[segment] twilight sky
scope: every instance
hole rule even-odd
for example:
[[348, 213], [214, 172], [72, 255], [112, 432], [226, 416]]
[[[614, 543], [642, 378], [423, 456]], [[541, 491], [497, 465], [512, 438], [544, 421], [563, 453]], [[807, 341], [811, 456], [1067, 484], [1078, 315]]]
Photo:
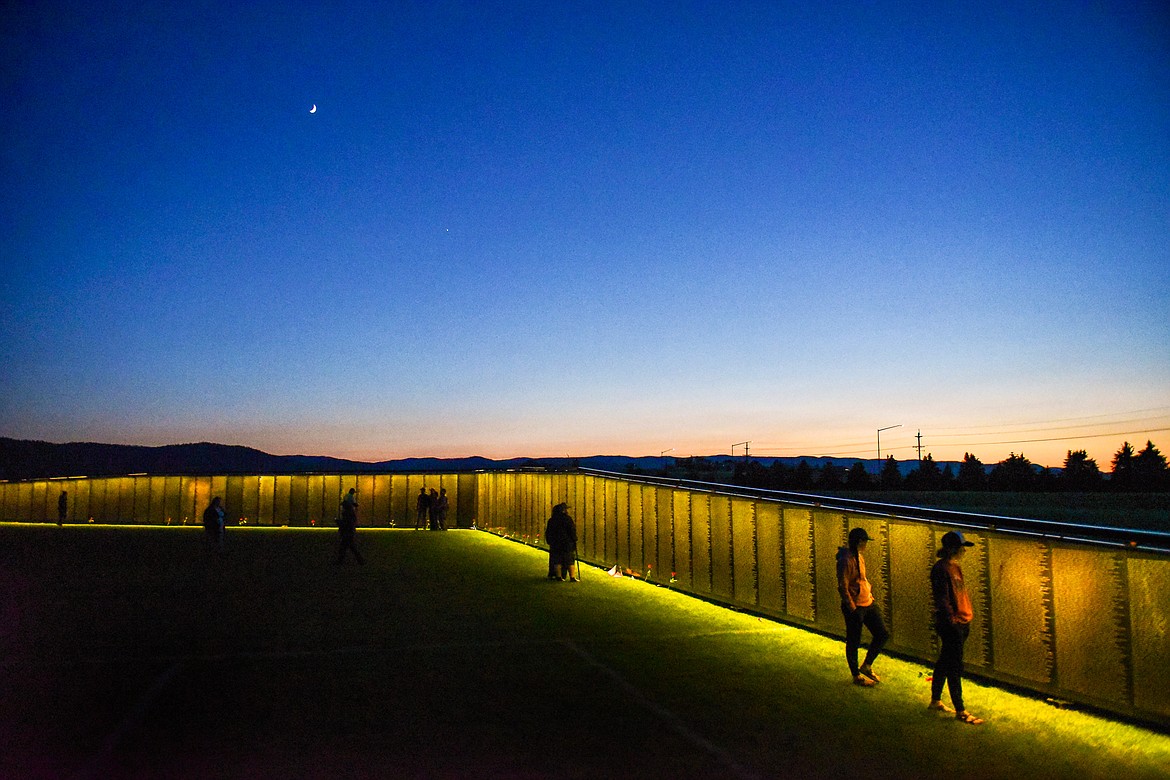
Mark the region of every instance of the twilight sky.
[[0, 229], [0, 436], [158, 445], [201, 440], [369, 460], [417, 455], [716, 454], [749, 439], [752, 455], [874, 455], [879, 427], [883, 455], [913, 458], [916, 432], [936, 459], [960, 459], [966, 450], [993, 464], [1012, 451], [1058, 466], [1069, 449], [1085, 448], [1105, 469], [1123, 439], [1170, 449], [1170, 12], [1163, 3], [474, 2], [420, 3], [14, 2], [0, 10], [3, 95]]

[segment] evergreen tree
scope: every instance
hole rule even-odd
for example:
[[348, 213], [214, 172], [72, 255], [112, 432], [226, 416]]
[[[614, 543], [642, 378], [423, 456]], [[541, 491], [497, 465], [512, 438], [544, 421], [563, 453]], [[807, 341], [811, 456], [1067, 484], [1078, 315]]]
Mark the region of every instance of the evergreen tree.
[[954, 490], [955, 477], [951, 462], [947, 463], [941, 475], [939, 490]]
[[984, 464], [975, 456], [969, 453], [965, 453], [964, 458], [960, 466], [957, 481], [960, 490], [981, 490], [986, 488], [988, 480]]
[[750, 487], [761, 488], [767, 487], [768, 481], [768, 473], [764, 466], [758, 461], [751, 460], [745, 465], [742, 476], [743, 481], [739, 483]]
[[1102, 483], [1102, 476], [1095, 459], [1088, 457], [1087, 451], [1082, 449], [1077, 451], [1068, 451], [1060, 478], [1059, 483], [1063, 489], [1074, 491], [1098, 490]]
[[1037, 475], [1032, 463], [1023, 454], [1017, 455], [1012, 451], [1009, 457], [995, 466], [989, 477], [989, 483], [992, 490], [1007, 491], [1027, 491], [1036, 489]]
[[912, 490], [937, 490], [941, 482], [941, 473], [931, 454], [929, 452], [919, 463], [918, 467], [906, 476], [906, 488]]
[[1134, 472], [1133, 468], [1134, 452], [1132, 445], [1126, 440], [1122, 446], [1114, 455], [1111, 466], [1110, 487], [1117, 490], [1127, 490], [1131, 488], [1134, 480]]
[[858, 459], [850, 468], [846, 476], [845, 484], [846, 488], [853, 490], [864, 490], [869, 489], [872, 485], [872, 480], [865, 467], [864, 463]]
[[840, 468], [830, 461], [825, 463], [821, 470], [817, 484], [819, 489], [824, 490], [834, 490], [840, 488], [842, 481], [842, 473]]
[[1166, 489], [1167, 483], [1167, 459], [1149, 439], [1146, 445], [1133, 459], [1134, 489], [1145, 491], [1160, 491]]
[[812, 469], [806, 461], [802, 459], [793, 472], [791, 482], [793, 489], [798, 490], [804, 490], [810, 488], [813, 483], [813, 476]]
[[713, 462], [706, 457], [698, 456], [693, 456], [686, 458], [681, 458], [676, 460], [676, 464], [684, 475], [689, 478], [709, 478], [712, 473], [717, 470]]
[[888, 456], [884, 464], [879, 477], [879, 484], [882, 489], [889, 490], [898, 489], [902, 484], [902, 478], [898, 463], [893, 456]]
[[772, 463], [769, 470], [769, 484], [774, 489], [784, 489], [789, 485], [790, 471], [777, 457]]

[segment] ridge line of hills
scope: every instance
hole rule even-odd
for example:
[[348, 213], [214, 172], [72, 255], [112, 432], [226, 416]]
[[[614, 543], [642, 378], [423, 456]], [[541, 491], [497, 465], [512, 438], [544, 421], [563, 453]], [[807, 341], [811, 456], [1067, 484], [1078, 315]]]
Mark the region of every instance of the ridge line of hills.
[[[620, 472], [632, 469], [655, 471], [683, 457], [600, 455], [575, 458], [567, 457], [536, 458], [520, 457], [497, 459], [475, 456], [457, 458], [415, 457], [373, 462], [356, 461], [326, 456], [274, 455], [250, 447], [205, 442], [156, 446], [109, 444], [85, 442], [57, 443], [0, 437], [0, 480], [20, 480], [78, 476], [121, 476], [129, 474], [270, 474], [338, 472], [375, 473], [492, 470], [532, 467], [559, 470], [581, 467]], [[751, 458], [766, 466], [776, 460], [794, 466], [803, 460], [815, 468], [831, 463], [847, 468], [860, 459], [873, 474], [880, 470], [882, 462], [872, 459], [813, 456], [789, 458]], [[743, 456], [713, 455], [704, 457], [711, 462], [734, 462]], [[899, 464], [905, 472], [915, 468], [918, 461], [906, 461]], [[938, 462], [939, 468], [945, 468], [946, 462]]]

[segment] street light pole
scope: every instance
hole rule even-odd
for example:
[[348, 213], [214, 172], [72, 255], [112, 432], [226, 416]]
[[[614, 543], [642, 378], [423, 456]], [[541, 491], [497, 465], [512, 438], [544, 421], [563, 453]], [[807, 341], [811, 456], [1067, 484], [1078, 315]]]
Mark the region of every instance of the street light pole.
[[880, 438], [880, 434], [882, 431], [889, 430], [894, 428], [901, 427], [901, 424], [898, 424], [877, 429], [877, 458], [879, 462], [881, 461]]

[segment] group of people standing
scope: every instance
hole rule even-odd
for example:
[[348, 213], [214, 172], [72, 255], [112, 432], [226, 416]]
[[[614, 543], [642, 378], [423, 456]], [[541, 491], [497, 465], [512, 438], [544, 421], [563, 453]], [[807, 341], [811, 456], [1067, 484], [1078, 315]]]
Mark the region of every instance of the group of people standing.
[[[973, 616], [972, 601], [967, 591], [959, 562], [966, 548], [973, 546], [959, 531], [944, 533], [930, 577], [935, 616], [935, 627], [941, 643], [941, 650], [933, 671], [929, 710], [954, 714], [959, 721], [971, 725], [981, 725], [985, 721], [966, 710], [962, 690], [963, 652]], [[867, 577], [863, 553], [870, 538], [866, 529], [858, 527], [849, 532], [847, 545], [839, 549], [837, 556], [837, 578], [846, 630], [846, 660], [855, 685], [872, 688], [881, 681], [872, 666], [890, 637], [877, 606]], [[567, 504], [562, 502], [555, 506], [545, 528], [545, 540], [549, 548], [549, 580], [579, 582], [576, 556], [577, 532]], [[863, 661], [859, 663], [858, 658], [863, 628], [869, 628], [871, 640]], [[949, 692], [953, 709], [948, 708], [942, 701], [944, 683]]]
[[[358, 523], [358, 501], [355, 487], [350, 489], [341, 502], [338, 520], [339, 542], [336, 560], [337, 565], [344, 563], [346, 551], [351, 552], [359, 565], [365, 562], [356, 544], [356, 531]], [[416, 503], [416, 530], [429, 525], [430, 530], [447, 530], [447, 517], [449, 501], [445, 487], [439, 490], [431, 489], [428, 495], [426, 488], [421, 488]], [[202, 514], [206, 545], [209, 550], [221, 551], [224, 545], [225, 513], [221, 496], [215, 496]], [[67, 499], [63, 492], [61, 504]], [[65, 513], [61, 510], [62, 519]]]
[[[935, 628], [941, 644], [940, 654], [934, 667], [929, 710], [954, 714], [959, 721], [971, 725], [981, 725], [985, 721], [966, 710], [962, 690], [963, 652], [973, 616], [972, 602], [966, 588], [959, 562], [966, 548], [973, 546], [960, 532], [952, 531], [943, 535], [937, 561], [931, 569], [930, 580], [934, 606]], [[863, 553], [870, 538], [865, 528], [854, 528], [848, 534], [848, 545], [839, 549], [837, 556], [837, 578], [846, 629], [846, 660], [855, 685], [872, 687], [881, 681], [871, 668], [889, 637], [867, 579]], [[864, 661], [859, 665], [858, 656], [863, 627], [870, 629], [871, 639]], [[942, 701], [944, 683], [948, 689], [953, 709], [948, 708]]]
[[419, 492], [416, 502], [416, 523], [415, 530], [420, 530], [427, 526], [431, 531], [439, 530], [443, 531], [447, 530], [447, 517], [449, 502], [446, 489], [442, 488], [438, 491], [432, 488], [428, 494], [427, 490], [424, 486]]

